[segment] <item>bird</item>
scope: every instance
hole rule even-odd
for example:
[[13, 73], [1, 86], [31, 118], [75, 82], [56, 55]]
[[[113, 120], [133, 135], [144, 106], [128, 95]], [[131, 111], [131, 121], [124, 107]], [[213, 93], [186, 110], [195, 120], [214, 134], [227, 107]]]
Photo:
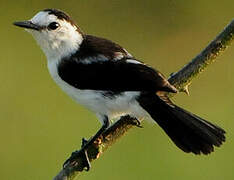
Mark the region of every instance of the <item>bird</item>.
[[214, 146], [219, 147], [225, 140], [225, 130], [218, 126], [176, 105], [167, 95], [169, 93], [177, 93], [178, 91], [165, 77], [164, 75], [154, 68], [144, 63], [133, 56], [125, 49], [113, 41], [84, 33], [73, 19], [66, 13], [57, 9], [44, 9], [38, 13], [29, 20], [14, 22], [13, 24], [24, 29], [32, 34], [46, 56], [48, 69], [51, 76], [58, 86], [74, 100], [88, 109], [96, 115], [102, 125], [95, 135], [88, 141], [84, 140], [81, 150], [71, 156], [65, 164], [71, 161], [80, 154], [84, 155], [86, 160], [86, 168], [90, 169], [90, 163], [87, 154], [87, 147], [110, 126], [111, 119], [118, 118], [125, 115], [129, 115], [135, 118], [140, 122], [144, 119], [157, 123], [169, 137], [176, 146], [186, 153], [201, 154], [208, 154], [214, 151]]

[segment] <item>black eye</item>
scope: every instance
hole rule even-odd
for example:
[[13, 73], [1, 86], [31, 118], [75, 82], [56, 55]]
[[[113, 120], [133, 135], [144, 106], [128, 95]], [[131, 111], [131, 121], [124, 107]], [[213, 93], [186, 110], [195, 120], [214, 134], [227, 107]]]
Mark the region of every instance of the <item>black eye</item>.
[[60, 25], [56, 22], [53, 22], [49, 24], [48, 27], [49, 30], [54, 30], [58, 28], [59, 26]]

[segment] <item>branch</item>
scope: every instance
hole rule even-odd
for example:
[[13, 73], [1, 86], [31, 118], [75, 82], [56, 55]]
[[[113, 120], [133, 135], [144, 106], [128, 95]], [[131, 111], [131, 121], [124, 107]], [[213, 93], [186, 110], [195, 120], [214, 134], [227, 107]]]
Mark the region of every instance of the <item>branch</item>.
[[175, 86], [180, 92], [185, 92], [189, 95], [188, 88], [188, 87], [191, 83], [192, 79], [193, 79], [202, 72], [203, 72], [208, 65], [212, 64], [219, 55], [221, 55], [224, 50], [230, 45], [234, 38], [234, 20], [232, 20], [230, 24], [209, 44], [201, 53], [194, 58], [186, 65], [180, 70], [176, 73], [173, 73], [169, 79], [169, 82]]
[[[177, 72], [172, 74], [169, 78], [169, 82], [175, 86], [180, 92], [186, 92], [188, 95], [188, 87], [191, 83], [192, 79], [193, 79], [205, 69], [208, 65], [212, 64], [215, 60], [228, 46], [233, 41], [234, 37], [234, 19], [213, 41], [197, 56], [190, 62]], [[124, 135], [127, 131], [133, 127], [136, 127], [137, 123], [136, 119], [129, 116], [123, 116], [120, 120], [115, 123], [109, 128], [99, 137], [96, 140], [88, 149], [88, 156], [91, 162], [96, 159], [109, 147], [117, 140]], [[71, 180], [73, 179], [84, 170], [84, 160], [80, 156], [75, 163], [69, 164], [59, 172], [57, 176], [52, 180]], [[170, 98], [174, 94], [169, 94]]]

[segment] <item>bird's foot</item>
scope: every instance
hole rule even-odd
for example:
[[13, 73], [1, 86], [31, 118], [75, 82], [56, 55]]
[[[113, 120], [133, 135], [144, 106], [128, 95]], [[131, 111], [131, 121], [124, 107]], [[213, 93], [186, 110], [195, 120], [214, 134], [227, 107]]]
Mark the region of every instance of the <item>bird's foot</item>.
[[73, 152], [68, 160], [67, 159], [63, 165], [63, 168], [70, 164], [76, 164], [78, 160], [79, 159], [81, 158], [82, 165], [83, 165], [82, 167], [87, 168], [84, 170], [88, 171], [91, 167], [91, 166], [87, 152], [88, 147], [93, 144], [98, 137], [106, 130], [109, 125], [109, 121], [107, 116], [104, 116], [104, 123], [103, 125], [93, 137], [87, 141], [86, 139], [82, 138], [82, 142], [81, 149], [78, 151]]
[[133, 120], [132, 118], [133, 124], [134, 125], [137, 127], [142, 128], [144, 127], [141, 125], [141, 121], [135, 118]]
[[64, 162], [63, 167], [64, 168], [69, 164], [77, 163], [76, 162], [78, 158], [81, 158], [82, 160], [83, 166], [87, 172], [88, 171], [89, 171], [91, 167], [91, 162], [90, 164], [89, 158], [87, 152], [87, 150], [85, 146], [89, 141], [88, 141], [84, 138], [82, 138], [82, 142], [81, 149], [77, 151], [72, 152], [72, 153], [69, 159], [68, 159]]

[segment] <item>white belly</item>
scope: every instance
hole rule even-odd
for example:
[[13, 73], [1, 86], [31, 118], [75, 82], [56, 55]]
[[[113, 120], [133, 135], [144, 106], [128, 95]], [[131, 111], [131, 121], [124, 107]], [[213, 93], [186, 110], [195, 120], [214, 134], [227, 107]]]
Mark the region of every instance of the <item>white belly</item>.
[[48, 62], [48, 68], [51, 75], [54, 80], [61, 88], [65, 92], [73, 99], [80, 104], [84, 106], [98, 115], [98, 116], [103, 115], [107, 115], [110, 119], [123, 115], [129, 114], [140, 119], [141, 119], [146, 116], [148, 116], [148, 113], [143, 109], [141, 107], [136, 100], [135, 100], [138, 95], [139, 97], [140, 92], [136, 91], [127, 91], [121, 94], [114, 97], [106, 96], [102, 95], [104, 91], [90, 90], [80, 90], [70, 85], [61, 79], [58, 74], [56, 64], [52, 62]]

